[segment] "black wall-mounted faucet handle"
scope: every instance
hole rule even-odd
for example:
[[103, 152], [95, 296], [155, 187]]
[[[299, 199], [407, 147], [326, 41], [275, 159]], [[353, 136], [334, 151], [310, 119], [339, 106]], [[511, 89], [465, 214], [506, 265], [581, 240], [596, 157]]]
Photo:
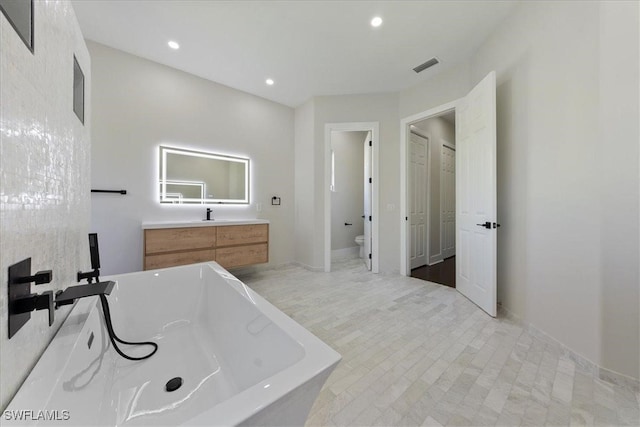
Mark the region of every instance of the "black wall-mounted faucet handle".
[[38, 271], [35, 275], [17, 278], [14, 283], [22, 284], [35, 282], [35, 285], [50, 283], [52, 280], [52, 270], [46, 270], [44, 271]]
[[31, 294], [31, 283], [38, 285], [52, 282], [52, 270], [40, 271], [33, 275], [31, 273], [31, 258], [27, 258], [8, 267], [8, 284], [7, 288], [8, 294], [8, 338], [12, 338], [25, 323], [30, 320], [31, 315], [31, 311], [49, 309], [49, 326], [53, 325], [54, 317], [54, 308], [53, 295], [52, 291], [47, 291], [40, 294]]
[[15, 314], [30, 313], [30, 311], [47, 309], [49, 316], [49, 326], [52, 326], [54, 321], [54, 300], [52, 291], [46, 291], [41, 294], [29, 294], [31, 295], [16, 298], [13, 302], [13, 308], [12, 312]]
[[209, 221], [211, 220], [211, 216], [212, 212], [213, 212], [211, 208], [207, 208], [206, 211], [206, 220]]

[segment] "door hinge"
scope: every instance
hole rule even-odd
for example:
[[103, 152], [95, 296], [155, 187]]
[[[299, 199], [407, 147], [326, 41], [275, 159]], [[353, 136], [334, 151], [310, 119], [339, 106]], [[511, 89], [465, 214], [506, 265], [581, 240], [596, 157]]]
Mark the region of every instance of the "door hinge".
[[372, 147], [372, 141], [369, 141], [369, 146]]
[[372, 183], [372, 178], [369, 178], [369, 183]]
[[369, 221], [372, 221], [372, 216], [369, 216]]
[[372, 254], [370, 253], [368, 257], [370, 258], [368, 259], [372, 259]]

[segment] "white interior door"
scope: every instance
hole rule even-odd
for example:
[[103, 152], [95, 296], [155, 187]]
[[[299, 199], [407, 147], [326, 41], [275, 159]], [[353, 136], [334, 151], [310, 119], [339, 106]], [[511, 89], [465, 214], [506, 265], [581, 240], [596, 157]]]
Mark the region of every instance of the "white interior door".
[[491, 71], [456, 107], [456, 237], [457, 254], [456, 261], [456, 289], [494, 318], [497, 310], [496, 259], [497, 254], [496, 161], [496, 83], [495, 72]]
[[364, 142], [364, 256], [368, 271], [372, 270], [372, 261], [371, 257], [372, 251], [372, 154], [373, 150], [372, 145], [372, 137], [371, 132], [368, 132]]
[[426, 210], [427, 157], [428, 141], [429, 140], [411, 132], [410, 139], [409, 186], [410, 202], [410, 268], [413, 269], [427, 264], [427, 248], [426, 242], [427, 236], [426, 223], [427, 219]]
[[442, 144], [441, 151], [441, 240], [442, 244], [441, 251], [444, 259], [454, 256], [456, 254], [455, 247], [455, 149]]

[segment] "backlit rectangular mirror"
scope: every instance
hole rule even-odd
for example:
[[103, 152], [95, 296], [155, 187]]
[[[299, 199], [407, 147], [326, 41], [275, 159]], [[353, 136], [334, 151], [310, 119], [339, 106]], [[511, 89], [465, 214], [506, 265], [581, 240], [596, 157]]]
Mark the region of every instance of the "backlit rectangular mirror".
[[160, 202], [171, 204], [249, 204], [249, 159], [218, 154], [164, 146], [160, 146]]

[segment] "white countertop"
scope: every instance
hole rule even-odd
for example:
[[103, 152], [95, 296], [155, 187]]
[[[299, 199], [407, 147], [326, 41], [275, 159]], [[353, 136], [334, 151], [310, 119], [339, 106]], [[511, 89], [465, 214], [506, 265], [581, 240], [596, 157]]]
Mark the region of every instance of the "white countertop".
[[268, 220], [262, 219], [216, 219], [212, 220], [172, 221], [151, 221], [142, 223], [142, 229], [153, 229], [172, 228], [195, 227], [225, 226], [234, 225], [270, 224]]

